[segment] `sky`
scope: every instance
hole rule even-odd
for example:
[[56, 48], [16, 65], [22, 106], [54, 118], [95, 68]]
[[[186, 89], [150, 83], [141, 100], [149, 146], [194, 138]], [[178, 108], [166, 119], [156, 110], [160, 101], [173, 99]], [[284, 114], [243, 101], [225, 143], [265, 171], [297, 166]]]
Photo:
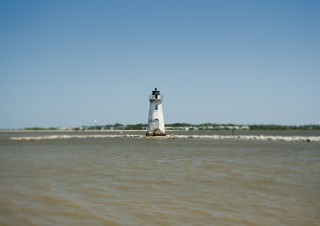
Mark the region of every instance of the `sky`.
[[165, 123], [185, 122], [192, 123], [279, 124], [287, 125], [320, 124], [320, 1], [303, 0], [220, 0], [166, 0], [162, 1], [150, 0], [40, 0], [0, 0], [0, 129], [26, 128], [35, 126], [44, 127], [71, 127], [94, 124], [95, 120], [101, 125], [119, 123], [126, 124], [147, 123], [149, 107], [149, 95], [156, 86], [163, 95], [163, 106]]

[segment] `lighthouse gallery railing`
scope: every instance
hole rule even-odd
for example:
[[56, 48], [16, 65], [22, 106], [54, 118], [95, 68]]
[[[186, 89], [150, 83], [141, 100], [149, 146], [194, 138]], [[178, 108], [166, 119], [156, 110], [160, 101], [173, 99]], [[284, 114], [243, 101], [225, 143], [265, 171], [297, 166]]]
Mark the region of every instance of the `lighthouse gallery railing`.
[[[150, 100], [158, 100], [156, 99], [161, 100], [163, 99], [163, 95], [151, 95], [149, 97]], [[157, 98], [155, 97], [157, 96]]]

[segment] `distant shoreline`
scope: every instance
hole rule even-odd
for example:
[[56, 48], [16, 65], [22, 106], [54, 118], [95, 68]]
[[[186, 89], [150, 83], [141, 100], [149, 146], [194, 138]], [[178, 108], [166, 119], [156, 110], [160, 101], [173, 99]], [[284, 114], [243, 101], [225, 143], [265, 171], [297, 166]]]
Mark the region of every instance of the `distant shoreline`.
[[[46, 129], [37, 129], [33, 130], [29, 129], [0, 129], [0, 133], [3, 132], [40, 132], [38, 133], [45, 132], [62, 132], [71, 133], [69, 132], [89, 133], [93, 132], [97, 133], [101, 133], [124, 132], [145, 132], [148, 130], [129, 130], [125, 129], [109, 130], [82, 130], [62, 129], [56, 129], [52, 130]], [[220, 132], [230, 132], [234, 131], [235, 133], [245, 131], [250, 132], [254, 132], [258, 131], [260, 132], [267, 131], [284, 132], [289, 131], [306, 132], [310, 132], [314, 131], [316, 132], [320, 132], [320, 129], [309, 129], [311, 130], [303, 129], [260, 129], [242, 130], [231, 130], [227, 129], [221, 130], [182, 130], [170, 129], [166, 129], [166, 132], [184, 132], [188, 133], [199, 132], [207, 132], [211, 133], [215, 132], [219, 133]]]
[[[202, 123], [198, 124], [184, 123], [170, 123], [165, 125], [165, 130], [168, 131], [226, 131], [255, 131], [259, 130], [276, 131], [288, 130], [303, 131], [320, 131], [320, 124], [291, 125], [271, 124], [244, 124], [224, 123], [220, 124], [216, 123]], [[96, 132], [100, 131], [104, 132], [111, 131], [109, 132], [134, 131], [146, 131], [148, 126], [149, 125], [141, 123], [135, 124], [128, 124], [114, 123], [116, 124], [98, 125], [85, 125], [74, 127], [40, 127], [36, 126], [32, 127], [28, 127], [17, 129], [4, 129], [0, 130], [1, 131], [41, 131], [55, 131], [59, 132], [66, 131], [92, 131]]]
[[[13, 130], [7, 129], [3, 129], [5, 130], [0, 130], [0, 132], [37, 132], [41, 133], [46, 132], [50, 133], [51, 132], [61, 132], [72, 133], [77, 132], [81, 133], [82, 132], [86, 133], [97, 132], [99, 133], [110, 132], [146, 132], [146, 130], [67, 130], [63, 129], [49, 130], [43, 129], [45, 130], [38, 130], [20, 129], [11, 129]], [[174, 131], [172, 130], [166, 130], [169, 131]]]

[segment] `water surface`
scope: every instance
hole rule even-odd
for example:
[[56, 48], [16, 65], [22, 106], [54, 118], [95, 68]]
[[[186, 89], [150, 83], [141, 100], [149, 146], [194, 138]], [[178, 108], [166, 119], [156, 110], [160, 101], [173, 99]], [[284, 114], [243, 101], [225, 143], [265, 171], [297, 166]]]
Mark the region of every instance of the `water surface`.
[[82, 139], [28, 141], [10, 141], [7, 134], [0, 139], [0, 225], [147, 225], [311, 225], [320, 225], [320, 142], [289, 142], [194, 139], [146, 139], [124, 138]]

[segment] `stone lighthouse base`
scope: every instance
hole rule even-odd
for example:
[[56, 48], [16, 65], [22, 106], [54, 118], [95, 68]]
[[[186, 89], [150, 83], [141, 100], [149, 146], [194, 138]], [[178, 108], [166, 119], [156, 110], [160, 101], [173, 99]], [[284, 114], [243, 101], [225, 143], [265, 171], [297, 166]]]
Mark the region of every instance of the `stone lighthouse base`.
[[147, 136], [166, 136], [166, 134], [159, 129], [156, 129], [151, 132], [147, 132], [146, 135]]

